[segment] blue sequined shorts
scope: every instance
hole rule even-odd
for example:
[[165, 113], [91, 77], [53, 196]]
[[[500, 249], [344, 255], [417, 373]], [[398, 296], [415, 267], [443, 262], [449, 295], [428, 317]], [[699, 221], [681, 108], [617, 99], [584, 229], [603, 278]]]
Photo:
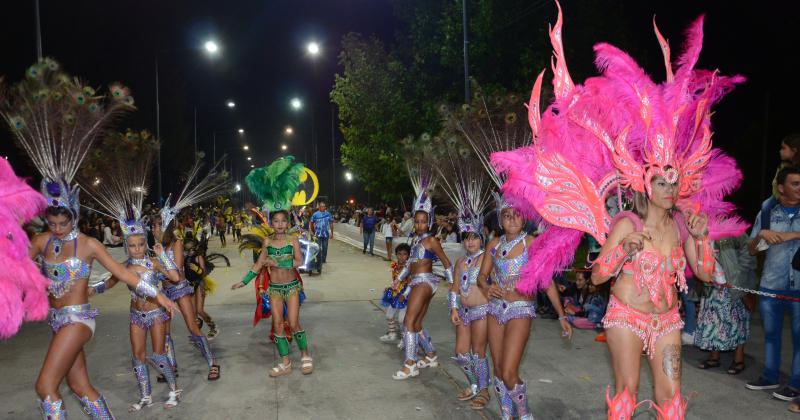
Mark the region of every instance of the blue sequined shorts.
[[162, 291], [170, 300], [176, 301], [181, 298], [185, 296], [190, 295], [194, 293], [194, 289], [189, 281], [185, 279], [176, 284], [166, 281], [163, 283], [163, 287]]
[[161, 307], [156, 309], [148, 311], [141, 311], [131, 308], [130, 311], [130, 323], [138, 326], [148, 331], [153, 325], [168, 321], [171, 318], [165, 308]]
[[491, 299], [489, 304], [488, 313], [490, 316], [494, 317], [497, 322], [502, 325], [513, 319], [526, 318], [535, 319], [537, 316], [535, 302], [523, 300], [517, 301], [509, 301], [501, 299]]
[[58, 309], [52, 308], [49, 311], [48, 322], [54, 335], [63, 327], [71, 324], [78, 323], [86, 325], [94, 335], [96, 325], [95, 320], [99, 313], [98, 309], [93, 309], [89, 303], [85, 304], [66, 306]]

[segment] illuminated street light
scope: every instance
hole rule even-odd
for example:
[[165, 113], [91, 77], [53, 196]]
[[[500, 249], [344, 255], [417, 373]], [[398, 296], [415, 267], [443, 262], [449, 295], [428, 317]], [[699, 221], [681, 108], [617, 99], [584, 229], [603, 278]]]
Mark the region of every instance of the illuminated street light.
[[241, 185], [238, 183], [236, 183], [234, 188], [235, 192], [237, 192], [241, 191]]
[[317, 56], [320, 52], [320, 45], [316, 42], [312, 41], [307, 44], [306, 48], [308, 53], [312, 55], [313, 56]]
[[290, 102], [291, 107], [295, 110], [298, 110], [302, 108], [302, 101], [298, 98], [292, 98]]
[[249, 161], [250, 161], [253, 159], [250, 157], [245, 158]]
[[239, 134], [244, 134], [245, 132], [246, 131], [242, 128], [239, 128], [238, 131]]
[[353, 180], [353, 176], [351, 172], [347, 171], [349, 172], [345, 172], [345, 178], [348, 182]]
[[228, 102], [227, 100], [226, 106], [229, 108], [235, 108], [236, 104], [234, 101], [230, 100]]
[[249, 151], [249, 147], [248, 145], [244, 145], [243, 148], [243, 150], [247, 151], [248, 149]]
[[286, 151], [288, 148], [286, 144], [282, 144], [284, 145], [281, 145], [281, 150]]
[[209, 40], [204, 43], [204, 48], [206, 52], [212, 55], [216, 55], [219, 51], [219, 47], [217, 43], [213, 40]]
[[285, 134], [288, 135], [292, 135], [293, 133], [293, 128], [291, 126], [287, 126], [285, 129]]
[[251, 163], [250, 168], [254, 168], [254, 165], [252, 164]]

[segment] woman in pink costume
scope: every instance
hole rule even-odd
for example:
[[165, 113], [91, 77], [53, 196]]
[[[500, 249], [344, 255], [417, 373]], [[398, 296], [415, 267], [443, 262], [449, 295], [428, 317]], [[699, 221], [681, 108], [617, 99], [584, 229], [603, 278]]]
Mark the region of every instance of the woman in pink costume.
[[[710, 107], [743, 78], [720, 76], [715, 72], [694, 69], [702, 44], [702, 17], [689, 27], [686, 50], [677, 61], [678, 69], [673, 74], [669, 46], [654, 25], [663, 52], [667, 73], [665, 81], [656, 85], [627, 54], [608, 44], [595, 45], [596, 62], [603, 75], [586, 80], [583, 86], [573, 84], [566, 65], [562, 43], [562, 19], [559, 6], [559, 19], [549, 33], [554, 51], [554, 103], [540, 116], [539, 95], [543, 73], [537, 78], [529, 106], [529, 121], [534, 133], [533, 146], [492, 156], [492, 163], [509, 177], [503, 188], [506, 196], [549, 226], [533, 243], [530, 262], [523, 271], [519, 291], [530, 290], [570, 263], [583, 232], [591, 234], [604, 246], [593, 268], [592, 280], [596, 285], [616, 277], [604, 323], [616, 381], [614, 398], [607, 397], [609, 419], [630, 419], [636, 406], [641, 351], [647, 352], [655, 382], [654, 405], [660, 419], [683, 419], [687, 402], [680, 396], [681, 328], [676, 288], [686, 290], [684, 271], [688, 266], [699, 280], [709, 281], [714, 267], [711, 240], [741, 234], [747, 226], [732, 214], [733, 207], [722, 199], [739, 185], [741, 175], [732, 159], [711, 146]], [[604, 200], [611, 194], [633, 199], [633, 212], [624, 212], [611, 221]]]

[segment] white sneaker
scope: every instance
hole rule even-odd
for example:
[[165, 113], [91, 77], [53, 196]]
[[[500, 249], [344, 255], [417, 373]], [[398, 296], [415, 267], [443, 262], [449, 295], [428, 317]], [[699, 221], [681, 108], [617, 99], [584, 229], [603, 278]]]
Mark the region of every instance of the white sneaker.
[[396, 333], [388, 333], [378, 338], [383, 342], [393, 342], [398, 339], [398, 337]]
[[684, 332], [681, 335], [681, 340], [683, 345], [694, 345], [694, 336], [695, 335]]

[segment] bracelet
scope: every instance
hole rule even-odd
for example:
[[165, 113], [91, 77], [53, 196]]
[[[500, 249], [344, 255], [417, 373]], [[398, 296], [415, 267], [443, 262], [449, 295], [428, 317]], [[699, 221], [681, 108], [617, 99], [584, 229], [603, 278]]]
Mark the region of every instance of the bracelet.
[[244, 285], [246, 285], [251, 281], [258, 275], [250, 269], [248, 272], [241, 281]]
[[562, 316], [559, 316], [558, 319], [559, 321], [563, 320], [567, 320], [568, 318], [568, 316], [566, 315]]
[[624, 250], [622, 245], [618, 244], [617, 246], [595, 259], [594, 264], [597, 264], [599, 267], [598, 271], [601, 276], [615, 276], [621, 267], [623, 262], [627, 259], [627, 255]]
[[452, 310], [454, 309], [457, 310], [461, 308], [460, 299], [458, 293], [451, 291], [449, 291], [448, 296], [448, 308]]
[[101, 281], [91, 286], [95, 294], [100, 294], [104, 293], [107, 289], [107, 284], [105, 281]]
[[156, 256], [159, 262], [166, 271], [172, 270], [179, 271], [177, 266], [175, 262], [166, 253], [162, 253]]
[[713, 273], [715, 265], [714, 252], [711, 242], [705, 236], [704, 238], [696, 241], [696, 246], [697, 268], [698, 269], [710, 274]]
[[448, 283], [451, 284], [452, 284], [454, 280], [453, 277], [454, 276], [453, 271], [453, 266], [451, 265], [450, 267], [445, 270], [445, 277]]
[[135, 293], [141, 296], [149, 297], [154, 298], [158, 295], [158, 291], [156, 287], [144, 281], [140, 280], [135, 288]]

